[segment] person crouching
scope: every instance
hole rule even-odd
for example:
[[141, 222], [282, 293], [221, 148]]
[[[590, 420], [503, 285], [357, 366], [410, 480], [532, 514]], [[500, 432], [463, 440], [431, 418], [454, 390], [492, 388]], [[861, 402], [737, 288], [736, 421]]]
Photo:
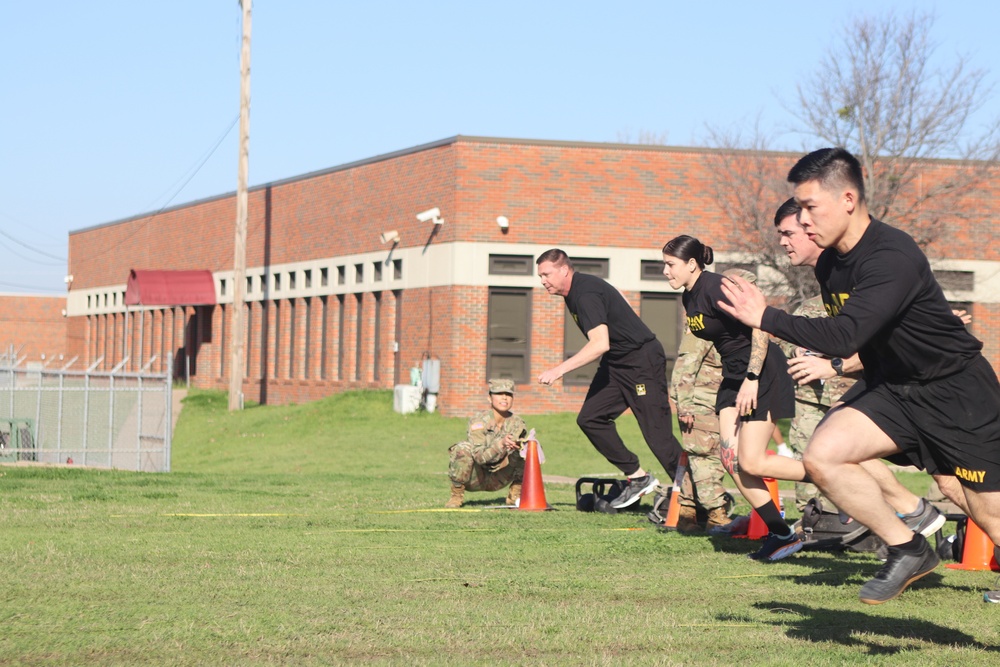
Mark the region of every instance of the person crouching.
[[451, 482], [451, 496], [445, 505], [446, 509], [462, 507], [465, 491], [495, 491], [511, 485], [506, 500], [506, 505], [516, 505], [519, 500], [523, 477], [524, 460], [519, 451], [527, 434], [527, 429], [523, 420], [511, 412], [514, 399], [514, 381], [509, 379], [492, 379], [488, 382], [490, 408], [472, 416], [469, 421], [466, 440], [450, 447], [449, 475]]

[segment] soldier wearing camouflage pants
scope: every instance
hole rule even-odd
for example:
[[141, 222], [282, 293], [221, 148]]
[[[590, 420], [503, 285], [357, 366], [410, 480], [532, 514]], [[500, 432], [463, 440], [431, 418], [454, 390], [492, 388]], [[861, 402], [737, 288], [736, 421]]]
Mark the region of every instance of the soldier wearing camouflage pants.
[[[796, 458], [800, 460], [809, 440], [819, 423], [830, 409], [856, 382], [855, 378], [838, 375], [824, 380], [814, 380], [806, 384], [796, 384], [795, 395], [795, 415], [791, 421], [788, 442]], [[817, 296], [806, 301], [794, 311], [793, 315], [811, 318], [826, 317], [827, 313], [822, 303], [821, 297]], [[799, 510], [803, 509], [811, 498], [822, 495], [812, 483], [797, 482], [795, 486], [796, 504]], [[779, 345], [789, 360], [806, 353], [804, 350], [784, 341], [779, 341]], [[823, 497], [824, 506], [832, 507], [833, 503]]]
[[451, 496], [445, 505], [446, 509], [462, 507], [465, 491], [495, 491], [510, 485], [506, 505], [515, 505], [519, 499], [523, 476], [524, 460], [519, 451], [527, 432], [523, 419], [512, 414], [514, 383], [511, 379], [490, 379], [489, 384], [490, 408], [472, 416], [469, 421], [466, 441], [457, 443], [450, 448], [449, 476], [451, 481]]
[[702, 340], [685, 330], [671, 377], [671, 397], [675, 404], [682, 437], [682, 447], [688, 455], [690, 474], [685, 476], [682, 482], [679, 502], [680, 510], [677, 527], [679, 532], [693, 532], [701, 529], [697, 521], [696, 503], [709, 513], [706, 529], [729, 524], [727, 499], [723, 482], [725, 472], [720, 459], [719, 419], [715, 412], [716, 393], [722, 380], [721, 360], [711, 341]]

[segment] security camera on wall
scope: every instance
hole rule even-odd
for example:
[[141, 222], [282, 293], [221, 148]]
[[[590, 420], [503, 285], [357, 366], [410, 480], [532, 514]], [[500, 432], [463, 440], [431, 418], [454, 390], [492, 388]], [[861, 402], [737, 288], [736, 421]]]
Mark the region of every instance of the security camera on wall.
[[436, 225], [440, 225], [444, 222], [440, 215], [440, 209], [436, 207], [417, 214], [416, 217], [420, 222], [427, 222], [431, 221]]
[[397, 230], [393, 230], [391, 231], [383, 232], [380, 236], [380, 240], [382, 244], [388, 243], [390, 242], [394, 243], [398, 243], [400, 238]]

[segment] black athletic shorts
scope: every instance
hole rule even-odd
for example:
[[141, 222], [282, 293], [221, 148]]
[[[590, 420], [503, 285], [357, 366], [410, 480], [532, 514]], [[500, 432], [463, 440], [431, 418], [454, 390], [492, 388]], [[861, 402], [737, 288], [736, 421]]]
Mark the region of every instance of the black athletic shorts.
[[920, 384], [879, 383], [859, 392], [849, 391], [842, 399], [846, 405], [866, 415], [899, 447], [902, 453], [886, 458], [897, 464], [917, 466], [932, 474], [955, 475], [964, 486], [976, 491], [1000, 491], [1000, 383], [988, 360], [978, 354], [965, 369], [949, 377]]
[[[756, 410], [749, 416], [740, 416], [741, 421], [767, 421], [769, 413], [772, 421], [793, 417], [795, 413], [794, 388], [791, 377], [788, 373], [787, 359], [778, 346], [772, 342], [768, 345], [768, 353], [760, 376]], [[718, 415], [723, 408], [734, 407], [744, 379], [723, 378], [717, 393], [715, 410]]]

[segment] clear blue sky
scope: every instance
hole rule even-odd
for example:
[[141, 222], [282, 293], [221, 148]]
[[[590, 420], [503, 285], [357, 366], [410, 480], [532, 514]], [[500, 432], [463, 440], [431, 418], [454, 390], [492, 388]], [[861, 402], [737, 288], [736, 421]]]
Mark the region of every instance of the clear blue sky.
[[[784, 149], [814, 148], [807, 137], [784, 132], [796, 123], [781, 103], [794, 104], [794, 84], [807, 78], [850, 19], [865, 12], [925, 10], [937, 13], [934, 35], [942, 59], [964, 53], [995, 82], [1000, 79], [1000, 3], [858, 0], [831, 2], [595, 2], [591, 1], [401, 2], [314, 0], [254, 0], [249, 183], [256, 185], [460, 134], [518, 138], [613, 142], [648, 130], [675, 146], [707, 143], [706, 126], [749, 129], [759, 117], [762, 129], [778, 134]], [[68, 232], [236, 190], [241, 15], [238, 0], [6, 2], [0, 7], [0, 293], [64, 293]], [[979, 118], [1000, 116], [1000, 88]]]

